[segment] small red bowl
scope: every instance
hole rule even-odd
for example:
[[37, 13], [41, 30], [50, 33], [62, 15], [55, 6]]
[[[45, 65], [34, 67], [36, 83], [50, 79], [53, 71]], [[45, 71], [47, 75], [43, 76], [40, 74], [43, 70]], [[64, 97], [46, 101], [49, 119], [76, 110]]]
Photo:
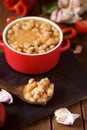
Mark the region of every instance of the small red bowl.
[[[67, 40], [63, 38], [63, 34], [59, 26], [57, 25], [53, 22], [45, 18], [37, 17], [22, 17], [24, 18], [20, 18], [15, 20], [6, 26], [3, 32], [3, 38], [2, 36], [3, 42], [0, 42], [0, 48], [3, 48], [4, 50], [5, 55], [7, 63], [15, 70], [22, 73], [29, 74], [40, 74], [48, 71], [55, 67], [58, 63], [60, 58], [61, 53], [62, 53], [69, 49], [70, 45], [70, 42]], [[57, 28], [60, 34], [60, 40], [56, 47], [53, 49], [47, 52], [40, 54], [27, 54], [20, 52], [17, 51], [10, 47], [7, 42], [6, 37], [8, 29], [12, 27], [10, 26], [14, 26], [12, 25], [19, 21], [26, 20], [30, 20], [28, 19], [32, 19], [41, 20], [49, 23], [53, 26]], [[64, 45], [62, 45], [63, 43], [64, 40]]]

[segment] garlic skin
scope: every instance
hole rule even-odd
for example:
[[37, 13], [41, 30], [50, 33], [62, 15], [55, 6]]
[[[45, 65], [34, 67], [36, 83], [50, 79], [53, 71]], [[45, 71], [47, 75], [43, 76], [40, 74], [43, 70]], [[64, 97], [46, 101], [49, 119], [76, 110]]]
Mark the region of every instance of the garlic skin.
[[3, 89], [1, 89], [0, 94], [0, 102], [5, 102], [9, 104], [13, 103], [13, 98], [11, 94], [5, 90]]
[[74, 121], [79, 117], [79, 114], [74, 114], [70, 112], [67, 108], [59, 108], [61, 109], [57, 109], [54, 113], [56, 119], [58, 123], [65, 125], [73, 125]]

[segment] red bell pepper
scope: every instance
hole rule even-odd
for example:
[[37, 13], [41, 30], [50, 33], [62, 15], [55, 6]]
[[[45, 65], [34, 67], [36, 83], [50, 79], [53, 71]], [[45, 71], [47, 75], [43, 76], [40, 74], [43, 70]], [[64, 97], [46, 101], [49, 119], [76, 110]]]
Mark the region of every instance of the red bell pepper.
[[24, 16], [35, 6], [36, 0], [4, 0], [4, 4], [6, 8], [10, 11], [16, 11], [16, 13], [20, 16]]
[[76, 22], [75, 25], [76, 29], [81, 32], [85, 34], [87, 34], [87, 20], [80, 20]]

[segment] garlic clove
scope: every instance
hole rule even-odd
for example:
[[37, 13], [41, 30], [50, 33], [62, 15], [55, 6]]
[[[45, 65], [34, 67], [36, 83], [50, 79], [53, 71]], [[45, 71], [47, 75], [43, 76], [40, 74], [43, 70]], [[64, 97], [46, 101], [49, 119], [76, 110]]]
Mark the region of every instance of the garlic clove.
[[1, 89], [0, 94], [0, 102], [5, 102], [9, 104], [13, 103], [13, 98], [11, 94], [5, 90], [3, 89]]
[[68, 0], [58, 0], [58, 6], [61, 8], [68, 8], [70, 1]]
[[56, 119], [58, 123], [66, 125], [73, 125], [74, 121], [79, 117], [79, 114], [74, 114], [70, 112], [67, 108], [59, 108], [61, 109], [57, 109], [54, 113]]
[[83, 47], [82, 46], [78, 44], [79, 45], [76, 45], [75, 49], [73, 51], [74, 54], [78, 54], [82, 52]]
[[56, 22], [57, 22], [57, 19], [56, 18], [58, 14], [58, 10], [57, 9], [53, 11], [50, 16], [50, 19]]

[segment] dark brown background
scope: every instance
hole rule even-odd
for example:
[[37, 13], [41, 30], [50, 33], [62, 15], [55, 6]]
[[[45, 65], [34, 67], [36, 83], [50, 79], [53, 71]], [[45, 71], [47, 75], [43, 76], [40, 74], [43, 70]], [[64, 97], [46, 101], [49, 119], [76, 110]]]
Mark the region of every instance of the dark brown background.
[[[83, 50], [81, 53], [74, 56], [74, 54], [70, 51], [68, 51], [61, 55], [61, 57], [59, 65], [55, 67], [52, 71], [49, 72], [38, 76], [36, 75], [27, 75], [27, 76], [16, 72], [9, 67], [5, 60], [4, 53], [0, 53], [0, 78], [4, 80], [10, 84], [15, 85], [19, 85], [23, 83], [27, 82], [28, 79], [33, 76], [34, 77], [38, 80], [46, 76], [50, 78], [53, 83], [54, 81], [55, 87], [55, 94], [52, 100], [45, 106], [36, 106], [28, 104], [25, 103], [18, 98], [14, 96], [14, 102], [13, 104], [9, 106], [10, 105], [5, 104], [8, 114], [6, 123], [2, 129], [5, 130], [9, 129], [10, 130], [18, 129], [23, 126], [40, 119], [50, 114], [57, 108], [63, 106], [68, 106], [78, 101], [87, 96], [87, 68], [82, 67], [85, 66], [87, 66], [87, 36], [80, 33], [79, 33], [77, 37], [77, 44], [81, 44], [83, 46]], [[14, 15], [18, 16], [13, 12], [10, 12], [6, 10], [3, 4], [3, 0], [0, 3], [0, 31], [2, 32], [6, 24], [6, 21], [7, 17]], [[38, 0], [37, 4], [35, 7], [28, 15], [34, 15], [39, 16], [41, 13], [41, 6], [42, 4], [46, 4], [47, 2], [47, 0]], [[86, 17], [86, 13], [82, 16], [85, 17]], [[49, 3], [51, 1], [49, 0], [48, 0]]]

